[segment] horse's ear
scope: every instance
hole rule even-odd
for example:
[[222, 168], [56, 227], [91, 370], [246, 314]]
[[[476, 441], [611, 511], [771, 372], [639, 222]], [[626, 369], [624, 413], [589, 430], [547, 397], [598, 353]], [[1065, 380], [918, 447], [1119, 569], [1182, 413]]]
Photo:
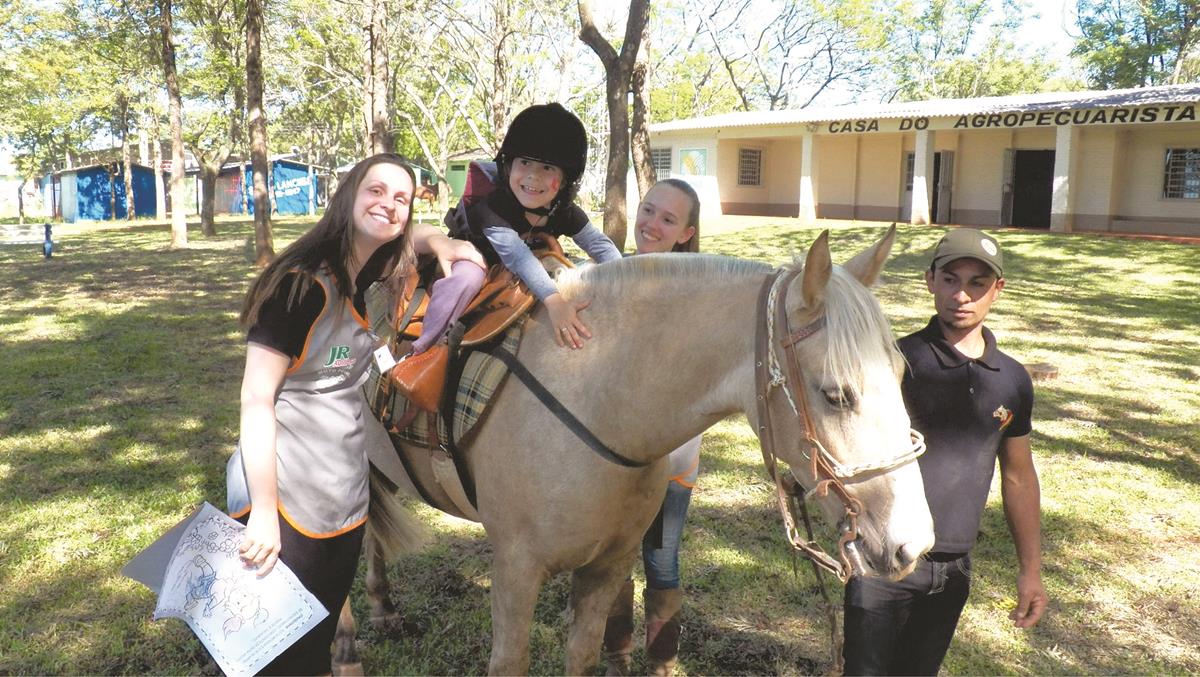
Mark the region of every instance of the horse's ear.
[[870, 287], [874, 285], [887, 259], [895, 239], [896, 227], [894, 223], [881, 240], [871, 247], [858, 254], [845, 264], [844, 268], [866, 287]]
[[831, 274], [832, 264], [828, 242], [829, 231], [825, 229], [811, 246], [806, 257], [803, 273], [803, 280], [801, 292], [805, 307], [811, 310], [819, 308], [823, 302], [827, 284]]

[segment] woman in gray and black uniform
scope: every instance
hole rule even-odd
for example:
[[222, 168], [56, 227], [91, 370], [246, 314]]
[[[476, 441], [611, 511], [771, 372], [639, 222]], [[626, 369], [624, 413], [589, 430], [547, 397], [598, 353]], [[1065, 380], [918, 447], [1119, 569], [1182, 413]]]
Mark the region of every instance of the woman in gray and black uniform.
[[363, 408], [360, 393], [377, 340], [369, 332], [363, 292], [378, 279], [398, 287], [404, 273], [411, 269], [415, 254], [436, 254], [446, 268], [454, 260], [483, 260], [469, 243], [452, 240], [431, 226], [410, 226], [413, 172], [399, 156], [381, 153], [359, 163], [350, 171], [330, 201], [328, 210], [313, 228], [285, 250], [251, 286], [240, 318], [249, 329], [246, 364], [241, 391], [241, 432], [239, 445], [227, 468], [228, 511], [248, 525], [239, 550], [244, 561], [265, 576], [277, 560], [285, 562], [331, 614], [263, 670], [265, 674], [329, 674], [331, 667], [330, 647], [339, 611], [351, 587], [363, 536], [369, 496]]

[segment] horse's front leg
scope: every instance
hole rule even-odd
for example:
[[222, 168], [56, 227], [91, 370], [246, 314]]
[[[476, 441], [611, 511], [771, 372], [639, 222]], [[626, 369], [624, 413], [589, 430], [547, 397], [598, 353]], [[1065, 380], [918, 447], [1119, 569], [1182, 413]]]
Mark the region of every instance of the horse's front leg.
[[572, 675], [591, 674], [599, 658], [606, 621], [617, 595], [630, 573], [637, 550], [631, 550], [628, 555], [601, 563], [595, 562], [576, 570], [572, 576], [572, 587], [568, 605], [569, 623], [565, 668], [565, 674]]
[[353, 617], [349, 598], [347, 598], [340, 612], [334, 639], [332, 661], [332, 674], [337, 676], [354, 677], [364, 675], [363, 667], [356, 646], [356, 624]]
[[540, 564], [534, 562], [517, 548], [512, 548], [502, 552], [498, 550], [494, 558], [491, 596], [493, 635], [491, 656], [488, 671], [492, 675], [528, 674], [530, 633], [537, 596], [547, 574]]
[[388, 579], [386, 561], [382, 548], [368, 527], [366, 543], [367, 568], [365, 585], [370, 607], [370, 622], [378, 628], [396, 620], [398, 616], [396, 609], [390, 597], [390, 583]]

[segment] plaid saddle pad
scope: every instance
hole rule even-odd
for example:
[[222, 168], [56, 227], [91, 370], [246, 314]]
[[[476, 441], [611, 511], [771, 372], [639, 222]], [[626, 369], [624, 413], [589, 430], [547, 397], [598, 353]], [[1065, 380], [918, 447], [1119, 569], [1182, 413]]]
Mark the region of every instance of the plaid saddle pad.
[[[473, 350], [468, 353], [457, 387], [452, 421], [455, 443], [463, 440], [481, 419], [494, 395], [499, 391], [508, 373], [507, 366], [484, 350]], [[381, 421], [399, 421], [411, 405], [404, 397], [391, 388], [387, 395], [381, 395], [380, 372], [372, 360], [369, 377], [362, 390], [372, 411]], [[415, 445], [426, 446], [430, 444], [429, 416], [418, 414], [406, 428], [399, 430], [389, 427], [389, 433], [395, 438]], [[522, 336], [524, 320], [514, 322], [497, 344], [512, 354], [516, 354]], [[436, 420], [438, 440], [448, 440], [448, 431], [445, 417], [438, 413]], [[401, 350], [407, 345], [401, 344]]]

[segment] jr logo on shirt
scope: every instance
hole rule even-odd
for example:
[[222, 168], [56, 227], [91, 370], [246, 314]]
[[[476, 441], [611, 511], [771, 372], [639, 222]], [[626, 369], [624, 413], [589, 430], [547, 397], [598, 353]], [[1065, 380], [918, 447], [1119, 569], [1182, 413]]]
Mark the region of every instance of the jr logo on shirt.
[[999, 430], [1003, 431], [1012, 421], [1015, 415], [1003, 405], [1000, 405], [993, 413], [993, 417], [999, 420]]
[[346, 345], [336, 345], [331, 347], [328, 358], [323, 366], [326, 368], [339, 368], [352, 366], [356, 360], [350, 356], [350, 346]]

